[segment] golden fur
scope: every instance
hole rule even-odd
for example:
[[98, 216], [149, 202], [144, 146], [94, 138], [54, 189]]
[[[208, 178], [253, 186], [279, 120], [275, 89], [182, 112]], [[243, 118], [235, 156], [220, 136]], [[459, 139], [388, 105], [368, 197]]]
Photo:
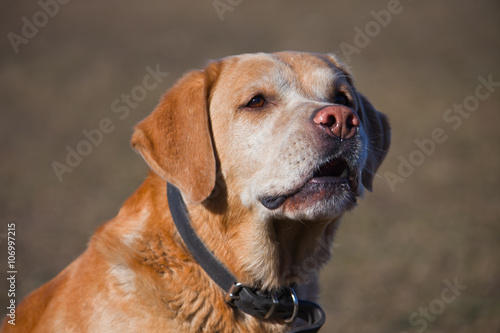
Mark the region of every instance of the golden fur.
[[[357, 92], [346, 69], [331, 55], [286, 52], [275, 54], [256, 54], [231, 57], [210, 63], [204, 70], [192, 71], [179, 80], [165, 95], [154, 112], [137, 125], [131, 143], [153, 170], [135, 193], [125, 202], [118, 215], [97, 230], [86, 251], [55, 278], [28, 296], [17, 309], [15, 327], [4, 322], [3, 332], [283, 332], [291, 327], [283, 322], [258, 320], [232, 308], [223, 301], [224, 294], [197, 264], [185, 247], [173, 224], [166, 198], [166, 180], [176, 185], [182, 191], [194, 227], [202, 240], [242, 283], [267, 288], [275, 288], [295, 282], [299, 284], [297, 292], [300, 298], [314, 300], [317, 292], [317, 271], [330, 255], [329, 247], [343, 212], [351, 208], [352, 198], [362, 195], [363, 187], [371, 188], [372, 178], [388, 149], [389, 131], [386, 117], [375, 110], [367, 100]], [[318, 165], [324, 150], [323, 135], [310, 124], [311, 114], [321, 107], [332, 104], [327, 99], [332, 90], [345, 92], [362, 122], [362, 133], [351, 149], [359, 186], [354, 193], [343, 191], [348, 199], [308, 197], [295, 200], [291, 196], [279, 209], [269, 210], [257, 200], [264, 195], [287, 193], [299, 187]], [[242, 106], [256, 93], [270, 97], [267, 107], [261, 110], [247, 110]], [[318, 244], [327, 244], [318, 257]]]

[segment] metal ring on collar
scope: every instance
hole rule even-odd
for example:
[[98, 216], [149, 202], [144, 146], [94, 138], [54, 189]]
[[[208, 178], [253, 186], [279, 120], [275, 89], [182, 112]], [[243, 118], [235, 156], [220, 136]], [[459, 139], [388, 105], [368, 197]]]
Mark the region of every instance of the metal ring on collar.
[[238, 294], [241, 290], [243, 287], [243, 285], [241, 283], [237, 282], [235, 282], [227, 293], [225, 297], [225, 302], [229, 304], [233, 305], [235, 300], [239, 300], [241, 298]]
[[268, 319], [274, 312], [276, 308], [276, 307], [279, 303], [279, 301], [277, 297], [275, 292], [273, 292], [272, 295], [273, 303], [270, 309], [266, 315], [265, 314], [264, 319]]
[[294, 305], [294, 307], [293, 312], [290, 318], [283, 320], [287, 323], [290, 323], [294, 321], [298, 314], [298, 310], [299, 306], [298, 300], [295, 292], [293, 288], [287, 288], [291, 291], [290, 292]]

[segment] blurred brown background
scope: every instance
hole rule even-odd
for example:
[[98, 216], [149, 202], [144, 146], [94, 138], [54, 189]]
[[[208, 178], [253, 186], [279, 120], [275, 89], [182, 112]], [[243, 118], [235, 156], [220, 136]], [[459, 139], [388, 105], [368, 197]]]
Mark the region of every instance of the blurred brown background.
[[[500, 86], [478, 88], [483, 99], [475, 98], [480, 77], [500, 83], [500, 5], [498, 1], [328, 1], [242, 0], [166, 1], [160, 2], [75, 0], [55, 6], [53, 0], [45, 10], [38, 1], [3, 0], [0, 6], [0, 139], [0, 211], [1, 271], [6, 272], [6, 224], [16, 222], [17, 300], [50, 279], [85, 249], [87, 241], [98, 226], [116, 214], [120, 206], [147, 175], [147, 165], [128, 147], [133, 125], [152, 111], [163, 92], [187, 69], [203, 67], [207, 60], [246, 52], [290, 50], [343, 53], [341, 48], [354, 52], [344, 58], [351, 67], [359, 89], [382, 111], [390, 117], [393, 129], [393, 143], [388, 157], [381, 169], [373, 193], [361, 201], [360, 207], [344, 219], [334, 247], [334, 258], [322, 273], [322, 303], [328, 315], [324, 332], [500, 332], [500, 189]], [[68, 146], [75, 150], [85, 137], [82, 131], [96, 129], [103, 118], [110, 119], [114, 127], [70, 173], [63, 173], [61, 183], [53, 170], [52, 162], [65, 163]], [[129, 115], [113, 112], [112, 103], [142, 84], [148, 67], [170, 73], [129, 108]], [[8, 303], [6, 279], [0, 283], [0, 314]], [[429, 140], [436, 127], [447, 137], [445, 142], [430, 144]], [[463, 116], [446, 110], [468, 103]], [[214, 5], [225, 5], [225, 12], [219, 14]], [[420, 149], [415, 140], [429, 144]], [[446, 283], [461, 285], [450, 290]], [[36, 32], [27, 25], [37, 23]], [[403, 161], [418, 165], [409, 168]]]

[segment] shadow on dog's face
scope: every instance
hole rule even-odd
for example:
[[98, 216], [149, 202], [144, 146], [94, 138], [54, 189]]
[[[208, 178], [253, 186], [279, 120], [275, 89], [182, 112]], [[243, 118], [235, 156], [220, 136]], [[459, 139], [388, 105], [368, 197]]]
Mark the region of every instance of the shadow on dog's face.
[[295, 53], [243, 55], [227, 58], [210, 66], [218, 66], [218, 74], [209, 93], [208, 103], [214, 146], [220, 162], [220, 171], [231, 193], [237, 193], [243, 205], [256, 212], [261, 219], [282, 218], [305, 221], [331, 221], [356, 205], [356, 201], [366, 187], [371, 189], [373, 175], [384, 157], [389, 145], [389, 128], [385, 116], [374, 109], [368, 101], [356, 91], [346, 70], [342, 68], [332, 56]]

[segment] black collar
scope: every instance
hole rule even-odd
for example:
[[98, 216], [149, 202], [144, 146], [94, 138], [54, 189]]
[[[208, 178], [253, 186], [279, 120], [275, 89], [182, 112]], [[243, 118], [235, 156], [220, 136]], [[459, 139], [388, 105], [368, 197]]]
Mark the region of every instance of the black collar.
[[212, 253], [200, 239], [191, 225], [186, 206], [178, 189], [171, 184], [167, 182], [167, 195], [169, 207], [174, 222], [185, 244], [197, 262], [216, 284], [226, 292], [225, 301], [230, 305], [246, 313], [262, 320], [271, 319], [283, 320], [288, 323], [293, 322], [296, 318], [300, 318], [308, 322], [308, 325], [288, 331], [294, 333], [302, 332], [313, 333], [318, 331], [324, 323], [325, 319], [324, 311], [315, 303], [303, 300], [298, 300], [293, 287], [285, 287], [278, 290], [270, 291], [262, 290], [242, 285], [226, 267]]

